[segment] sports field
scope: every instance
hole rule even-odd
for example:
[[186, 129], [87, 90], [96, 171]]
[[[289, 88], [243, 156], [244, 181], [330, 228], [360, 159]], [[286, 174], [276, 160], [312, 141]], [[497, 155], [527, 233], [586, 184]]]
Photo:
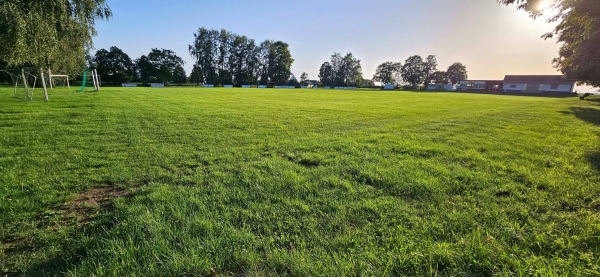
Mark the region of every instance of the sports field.
[[598, 276], [600, 272], [600, 99], [550, 98], [450, 93], [250, 89], [153, 88], [104, 88], [99, 92], [76, 93], [74, 89], [51, 90], [49, 103], [44, 101], [38, 88], [32, 102], [16, 97], [10, 88], [0, 88], [0, 275], [143, 276], [183, 275], [188, 276], [403, 276]]

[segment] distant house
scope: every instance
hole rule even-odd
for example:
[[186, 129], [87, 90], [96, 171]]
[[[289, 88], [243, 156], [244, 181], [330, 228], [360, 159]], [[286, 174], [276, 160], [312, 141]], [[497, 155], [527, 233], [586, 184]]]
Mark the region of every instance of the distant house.
[[464, 91], [479, 91], [496, 92], [502, 90], [503, 82], [502, 80], [460, 80], [457, 87], [457, 90]]
[[561, 75], [506, 75], [503, 84], [503, 91], [508, 92], [547, 93], [573, 93], [575, 85], [575, 80], [568, 79]]

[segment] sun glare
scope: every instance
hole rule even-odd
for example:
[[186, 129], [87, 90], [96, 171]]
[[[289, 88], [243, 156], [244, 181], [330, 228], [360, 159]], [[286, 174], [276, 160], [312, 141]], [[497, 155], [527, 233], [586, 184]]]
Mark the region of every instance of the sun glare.
[[551, 0], [543, 0], [541, 1], [540, 1], [537, 8], [539, 11], [543, 11], [551, 7], [551, 3], [552, 5]]

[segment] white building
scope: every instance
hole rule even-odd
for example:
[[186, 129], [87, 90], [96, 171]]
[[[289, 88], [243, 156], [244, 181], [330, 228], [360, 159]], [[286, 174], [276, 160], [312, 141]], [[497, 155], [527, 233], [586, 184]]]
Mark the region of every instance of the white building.
[[503, 84], [503, 90], [507, 92], [525, 92], [540, 93], [544, 92], [557, 93], [573, 93], [575, 86], [575, 81], [568, 79], [561, 75], [506, 75]]

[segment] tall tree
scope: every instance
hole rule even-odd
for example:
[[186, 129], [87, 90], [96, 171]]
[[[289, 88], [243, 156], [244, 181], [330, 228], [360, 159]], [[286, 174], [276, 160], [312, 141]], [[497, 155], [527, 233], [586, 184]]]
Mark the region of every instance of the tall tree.
[[[553, 31], [548, 33], [542, 37], [546, 39], [557, 36], [557, 40], [561, 45], [557, 56], [553, 61], [554, 66], [559, 69], [568, 77], [575, 79], [582, 83], [598, 87], [600, 82], [600, 1], [596, 0], [553, 0], [551, 5], [553, 9], [546, 9], [557, 12], [554, 16], [550, 17], [549, 21], [558, 23]], [[535, 18], [541, 15], [545, 12], [542, 8], [542, 3], [548, 3], [541, 0], [496, 0], [500, 3], [508, 5], [515, 4], [518, 9], [526, 10], [531, 16]]]
[[[174, 82], [177, 71], [181, 72], [183, 69], [184, 61], [171, 50], [153, 48], [147, 56], [143, 55], [137, 61], [137, 65], [140, 71], [142, 81], [147, 82]], [[178, 74], [185, 76], [185, 70], [182, 74]]]
[[377, 67], [376, 72], [373, 77], [372, 80], [376, 82], [389, 83], [396, 84], [399, 80], [402, 67], [401, 63], [388, 61], [381, 64]]
[[425, 63], [422, 58], [418, 55], [414, 55], [407, 59], [402, 67], [402, 72], [401, 74], [405, 82], [410, 82], [413, 88], [417, 88], [418, 85], [422, 84], [425, 78]]
[[85, 65], [85, 55], [92, 45], [92, 38], [96, 35], [95, 24], [96, 19], [108, 19], [111, 15], [111, 11], [105, 0], [69, 0], [55, 1], [22, 0], [18, 1], [0, 1], [0, 60], [7, 62], [9, 66], [28, 64], [40, 67], [51, 67], [58, 72], [74, 72], [82, 69]]
[[199, 28], [198, 32], [194, 34], [194, 43], [188, 47], [191, 55], [196, 61], [194, 67], [197, 71], [197, 76], [201, 77], [200, 82], [212, 84], [216, 83], [218, 78], [217, 63], [218, 50], [217, 43], [219, 32], [215, 30], [209, 30], [205, 28]]
[[340, 74], [343, 78], [344, 85], [349, 86], [349, 85], [360, 86], [360, 84], [363, 79], [361, 61], [354, 57], [352, 53], [347, 53], [343, 59], [343, 64], [341, 74]]
[[457, 62], [449, 66], [446, 73], [448, 78], [451, 82], [453, 85], [458, 83], [461, 80], [465, 80], [468, 78], [466, 66], [459, 62]]
[[333, 86], [334, 77], [333, 74], [334, 74], [332, 65], [328, 62], [324, 62], [321, 66], [320, 68], [318, 77], [320, 78], [320, 81], [323, 85], [328, 86]]
[[267, 85], [270, 80], [269, 63], [269, 59], [272, 46], [274, 42], [271, 40], [265, 40], [258, 46], [257, 55], [259, 67], [258, 65], [258, 75], [259, 83], [263, 85]]
[[233, 37], [231, 33], [224, 29], [222, 29], [219, 34], [218, 43], [218, 80], [217, 82], [221, 84], [232, 84], [233, 80], [233, 77], [229, 60], [231, 59], [231, 47], [233, 43]]
[[289, 50], [289, 45], [286, 43], [281, 41], [277, 41], [271, 44], [271, 48], [269, 52], [268, 67], [267, 65], [270, 81], [276, 84], [286, 84], [290, 78], [291, 72], [291, 66], [294, 61]]
[[424, 77], [425, 75], [424, 83], [426, 86], [431, 82], [431, 78], [430, 77], [437, 69], [437, 60], [435, 56], [436, 55], [429, 55], [426, 59], [424, 63]]
[[103, 81], [110, 82], [127, 82], [135, 79], [135, 65], [128, 55], [116, 46], [112, 46], [110, 50], [102, 49], [98, 50], [92, 60], [95, 64], [99, 75], [102, 75]]
[[348, 53], [344, 56], [336, 52], [330, 57], [330, 62], [327, 62], [322, 65], [319, 76], [323, 82], [324, 78], [326, 82], [329, 81], [329, 84], [324, 82], [327, 85], [342, 85], [346, 86], [353, 85], [359, 85], [363, 77], [362, 72], [361, 61], [355, 58], [352, 53]]

